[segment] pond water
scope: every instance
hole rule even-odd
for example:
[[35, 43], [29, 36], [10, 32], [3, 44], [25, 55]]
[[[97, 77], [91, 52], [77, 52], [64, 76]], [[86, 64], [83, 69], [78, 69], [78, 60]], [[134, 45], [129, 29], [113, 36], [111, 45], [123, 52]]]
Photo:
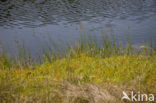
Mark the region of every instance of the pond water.
[[45, 41], [48, 41], [50, 38], [59, 44], [64, 46], [66, 42], [74, 42], [80, 39], [81, 31], [82, 27], [87, 32], [95, 33], [98, 40], [100, 40], [100, 30], [102, 29], [107, 35], [112, 33], [121, 41], [125, 40], [126, 37], [131, 38], [134, 44], [141, 44], [145, 41], [156, 41], [156, 0], [1, 0], [0, 3], [0, 43], [6, 52], [12, 52], [16, 53], [17, 52], [16, 48], [18, 44], [24, 44], [25, 48], [29, 49], [33, 55], [37, 54], [42, 48], [42, 47], [46, 45]]

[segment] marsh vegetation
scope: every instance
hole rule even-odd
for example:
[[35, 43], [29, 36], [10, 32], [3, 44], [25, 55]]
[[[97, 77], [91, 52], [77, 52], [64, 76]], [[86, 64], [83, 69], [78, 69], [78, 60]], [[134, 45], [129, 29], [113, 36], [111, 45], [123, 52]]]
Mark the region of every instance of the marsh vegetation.
[[121, 100], [123, 91], [125, 91], [129, 97], [131, 91], [140, 94], [152, 94], [156, 95], [156, 31], [155, 27], [156, 25], [156, 0], [0, 0], [0, 103], [128, 103], [131, 101]]
[[[96, 38], [93, 36], [88, 37], [83, 34], [81, 40], [75, 45], [70, 45], [64, 49], [65, 53], [62, 54], [59, 50], [57, 52], [50, 48], [48, 53], [43, 54], [43, 58], [41, 62], [30, 62], [32, 57], [26, 57], [25, 52], [21, 55], [21, 58], [15, 59], [9, 59], [5, 53], [1, 52], [0, 61], [0, 102], [15, 102], [19, 103], [24, 102], [37, 102], [41, 103], [45, 102], [56, 103], [108, 103], [121, 102], [121, 99], [123, 90], [129, 93], [132, 90], [136, 92], [140, 91], [142, 93], [156, 93], [156, 84], [155, 80], [156, 76], [156, 51], [152, 43], [146, 46], [138, 46], [137, 49], [132, 46], [129, 39], [125, 45], [120, 45], [120, 42], [113, 38], [103, 34], [103, 39], [101, 45], [98, 45]], [[122, 101], [124, 103], [129, 101]]]

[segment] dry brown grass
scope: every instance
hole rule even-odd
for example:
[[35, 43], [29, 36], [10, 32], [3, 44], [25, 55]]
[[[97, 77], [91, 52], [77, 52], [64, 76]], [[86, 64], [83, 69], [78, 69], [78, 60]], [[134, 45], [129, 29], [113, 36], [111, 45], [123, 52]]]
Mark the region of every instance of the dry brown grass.
[[112, 95], [110, 93], [108, 90], [96, 85], [90, 84], [78, 85], [74, 85], [70, 83], [65, 83], [65, 85], [63, 87], [64, 92], [63, 96], [66, 97], [63, 101], [63, 103], [114, 103], [116, 102], [116, 98]]

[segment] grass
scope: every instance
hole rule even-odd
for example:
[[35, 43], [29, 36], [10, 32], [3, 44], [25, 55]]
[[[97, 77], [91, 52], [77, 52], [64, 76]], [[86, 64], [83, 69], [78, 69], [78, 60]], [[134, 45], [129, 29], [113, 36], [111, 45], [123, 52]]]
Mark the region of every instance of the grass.
[[[132, 90], [136, 92], [140, 91], [142, 93], [151, 93], [156, 94], [156, 58], [155, 51], [156, 50], [152, 49], [153, 45], [149, 46], [140, 46], [138, 50], [134, 49], [133, 48], [130, 42], [125, 46], [121, 46], [119, 42], [115, 39], [111, 39], [107, 36], [105, 34], [102, 45], [98, 45], [97, 40], [92, 36], [88, 38], [83, 39], [75, 46], [70, 45], [64, 50], [67, 54], [56, 53], [49, 47], [50, 51], [49, 53], [44, 53], [43, 60], [40, 64], [39, 62], [33, 63], [31, 62], [30, 57], [25, 56], [26, 54], [24, 50], [24, 55], [21, 60], [12, 60], [8, 59], [7, 54], [1, 52], [0, 61], [0, 103], [19, 103], [23, 102], [28, 103], [84, 103], [127, 103], [130, 101], [121, 101], [122, 93], [123, 90], [128, 93]], [[19, 53], [22, 55], [22, 52]]]

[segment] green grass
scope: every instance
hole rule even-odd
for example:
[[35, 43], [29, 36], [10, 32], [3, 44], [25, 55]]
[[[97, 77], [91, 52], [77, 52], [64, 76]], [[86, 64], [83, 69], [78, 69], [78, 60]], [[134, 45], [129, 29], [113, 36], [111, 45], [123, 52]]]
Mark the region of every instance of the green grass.
[[[98, 55], [93, 57], [89, 56], [85, 54], [81, 54], [73, 57], [69, 59], [68, 58], [64, 58], [50, 62], [45, 62], [41, 64], [35, 66], [21, 67], [17, 67], [10, 69], [12, 70], [6, 69], [0, 69], [0, 93], [1, 101], [14, 102], [52, 102], [54, 98], [57, 100], [53, 103], [60, 102], [59, 100], [63, 100], [69, 96], [66, 94], [67, 90], [65, 88], [66, 83], [69, 83], [74, 86], [81, 86], [87, 84], [93, 85], [97, 85], [103, 88], [111, 87], [111, 90], [117, 86], [118, 90], [126, 90], [131, 89], [136, 91], [140, 91], [144, 93], [156, 93], [156, 65], [156, 56], [146, 56], [142, 55], [136, 56], [114, 56], [106, 58], [99, 57]], [[121, 97], [116, 97], [116, 93], [112, 93], [112, 96], [115, 96], [117, 100]], [[75, 93], [74, 89], [72, 92]], [[70, 99], [72, 96], [69, 95]], [[88, 99], [84, 97], [87, 101]], [[122, 91], [120, 91], [121, 95]], [[34, 70], [31, 69], [34, 68]]]
[[[29, 57], [23, 58], [26, 55], [24, 50], [24, 56], [22, 56], [22, 59], [16, 60], [10, 60], [5, 53], [1, 53], [0, 58], [0, 102], [9, 103], [20, 103], [24, 102], [29, 103], [35, 102], [40, 103], [100, 103], [121, 103], [121, 99], [123, 90], [127, 92], [132, 90], [136, 92], [140, 91], [142, 93], [151, 93], [156, 94], [156, 59], [155, 50], [151, 47], [145, 46], [140, 47], [139, 51], [133, 50], [131, 43], [129, 43], [124, 47], [120, 46], [120, 44], [116, 40], [112, 41], [107, 37], [105, 35], [102, 45], [97, 45], [97, 41], [92, 38], [81, 40], [79, 44], [75, 46], [70, 46], [70, 44], [66, 50], [66, 54], [62, 56], [62, 54], [56, 53], [52, 51], [43, 55], [43, 61], [40, 63], [31, 63]], [[122, 101], [123, 102], [127, 103], [127, 101]]]

